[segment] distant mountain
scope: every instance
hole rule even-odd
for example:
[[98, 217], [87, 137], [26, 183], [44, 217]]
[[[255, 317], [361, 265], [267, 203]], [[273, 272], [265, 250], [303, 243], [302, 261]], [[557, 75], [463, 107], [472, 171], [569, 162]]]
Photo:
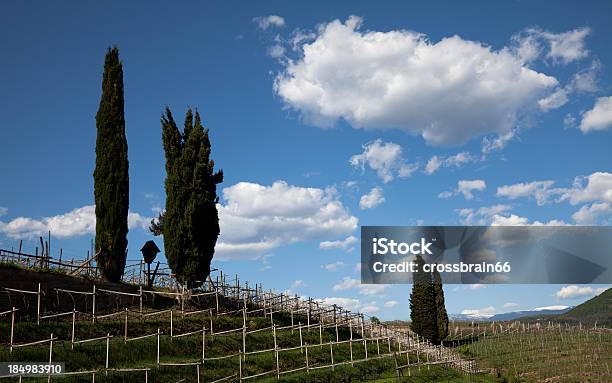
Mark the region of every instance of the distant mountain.
[[547, 316], [563, 314], [573, 309], [573, 307], [559, 306], [552, 306], [550, 307], [545, 307], [528, 310], [504, 313], [492, 315], [464, 314], [453, 314], [449, 315], [451, 320], [462, 321], [504, 321], [515, 320], [521, 318], [539, 316]]
[[541, 316], [558, 315], [563, 314], [573, 309], [573, 307], [566, 307], [562, 308], [554, 308], [548, 309], [548, 308], [529, 310], [520, 311], [512, 312], [497, 314], [487, 319], [490, 321], [506, 321], [515, 320], [520, 318], [536, 316]]
[[461, 321], [485, 321], [489, 320], [489, 316], [486, 316], [474, 314], [449, 314], [449, 318], [450, 320]]
[[593, 326], [596, 322], [598, 326], [612, 327], [612, 288], [609, 288], [597, 296], [575, 307], [571, 310], [559, 316], [554, 318], [554, 320], [567, 322], [578, 323]]

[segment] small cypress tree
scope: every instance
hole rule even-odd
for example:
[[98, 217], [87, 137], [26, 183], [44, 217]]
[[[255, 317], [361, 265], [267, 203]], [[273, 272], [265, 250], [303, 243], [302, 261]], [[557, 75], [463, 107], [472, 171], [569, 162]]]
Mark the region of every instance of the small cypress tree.
[[94, 172], [94, 187], [96, 222], [96, 243], [97, 261], [103, 278], [112, 281], [119, 281], [123, 275], [126, 259], [129, 200], [129, 179], [128, 148], [125, 133], [123, 80], [122, 64], [119, 58], [118, 48], [114, 47], [108, 49], [105, 59], [102, 87], [102, 94], [96, 118], [97, 135], [96, 144], [96, 164]]
[[439, 272], [434, 268], [433, 275], [433, 284], [434, 290], [437, 319], [438, 339], [441, 343], [448, 335], [448, 330], [449, 320], [445, 306], [445, 301], [443, 287], [441, 277]]
[[172, 116], [170, 109], [166, 108], [165, 114], [162, 118], [162, 136], [166, 161], [166, 209], [156, 222], [152, 222], [150, 230], [156, 235], [163, 234], [166, 258], [178, 281], [190, 287], [200, 285], [210, 273], [210, 266], [218, 236], [220, 232], [217, 207], [218, 198], [215, 186], [223, 180], [223, 172], [214, 172], [214, 161], [210, 159], [211, 147], [208, 132], [202, 125], [200, 116], [197, 111], [194, 116], [190, 108], [186, 114], [183, 133], [180, 132]]
[[417, 254], [416, 259], [417, 269], [413, 274], [413, 288], [410, 296], [411, 324], [411, 329], [416, 333], [432, 343], [439, 344], [438, 335], [434, 292], [431, 274], [423, 271], [425, 262], [421, 256]]

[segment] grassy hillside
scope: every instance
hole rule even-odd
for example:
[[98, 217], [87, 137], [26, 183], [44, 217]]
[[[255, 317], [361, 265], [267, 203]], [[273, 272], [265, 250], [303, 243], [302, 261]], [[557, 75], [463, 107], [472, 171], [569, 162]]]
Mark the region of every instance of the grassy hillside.
[[[96, 382], [144, 382], [147, 369], [147, 382], [221, 382], [238, 381], [239, 370], [252, 381], [277, 381], [277, 368], [281, 372], [280, 382], [396, 382], [396, 363], [407, 363], [405, 352], [397, 362], [395, 354], [397, 344], [391, 344], [380, 334], [378, 339], [366, 330], [367, 341], [365, 345], [356, 327], [319, 326], [314, 315], [310, 320], [312, 327], [305, 326], [306, 314], [276, 310], [273, 315], [248, 302], [246, 325], [246, 355], [241, 362], [239, 356], [243, 346], [243, 301], [231, 296], [218, 298], [219, 312], [213, 314], [216, 301], [212, 295], [185, 303], [186, 316], [176, 299], [159, 297], [143, 299], [143, 313], [139, 312], [138, 286], [126, 284], [102, 286], [129, 294], [124, 296], [99, 294], [96, 301], [97, 320], [93, 323], [91, 315], [91, 296], [54, 292], [54, 287], [71, 288], [81, 291], [91, 291], [93, 281], [61, 274], [0, 266], [0, 313], [11, 307], [17, 307], [13, 337], [14, 348], [11, 352], [11, 312], [0, 317], [0, 362], [44, 362], [49, 360], [49, 342], [18, 347], [27, 343], [45, 341], [53, 333], [52, 361], [65, 363], [66, 371], [80, 373], [76, 375], [51, 377], [53, 382], [91, 382], [94, 373]], [[496, 379], [490, 375], [468, 376], [446, 365], [433, 364], [416, 366], [403, 370], [399, 381], [492, 382]], [[37, 297], [1, 289], [37, 290], [39, 282], [44, 291], [40, 301], [42, 314], [68, 311], [68, 315], [41, 319], [40, 324], [36, 323]], [[420, 358], [415, 352], [408, 355], [411, 364], [430, 360], [421, 352]], [[202, 364], [202, 328], [205, 328], [205, 359]], [[74, 329], [71, 315], [73, 306], [82, 311], [75, 314]], [[48, 381], [44, 378], [24, 378], [28, 382]], [[1, 382], [19, 381], [2, 377]], [[276, 343], [272, 323], [276, 326]], [[140, 369], [136, 371], [122, 371], [126, 369]], [[310, 361], [307, 370], [305, 360]]]
[[580, 322], [584, 325], [593, 326], [596, 321], [598, 326], [612, 327], [612, 288], [605, 291], [599, 295], [577, 306], [566, 313], [556, 317], [555, 320], [565, 322]]
[[[148, 382], [197, 382], [196, 366], [156, 366], [157, 337], [125, 342], [123, 336], [124, 320], [100, 320], [95, 324], [84, 318], [76, 322], [75, 340], [92, 338], [111, 334], [109, 353], [109, 373], [97, 372], [95, 382], [125, 382], [144, 381], [144, 372], [122, 372], [113, 370], [125, 368], [149, 368]], [[329, 363], [330, 354], [328, 346], [315, 346], [308, 349], [311, 372], [301, 371], [281, 376], [281, 381], [292, 382], [326, 382], [395, 381], [395, 362], [392, 356], [376, 359], [379, 352], [383, 354], [388, 346], [383, 343], [368, 342], [369, 361], [336, 367], [315, 370], [316, 366]], [[52, 332], [58, 338], [53, 347], [53, 361], [65, 362], [67, 371], [104, 370], [106, 345], [104, 340], [71, 347], [71, 320], [45, 321], [40, 324], [20, 322], [16, 324], [14, 335], [17, 344], [44, 339]], [[169, 316], [141, 319], [129, 319], [128, 339], [157, 332], [158, 327], [165, 334], [160, 337], [160, 363], [183, 363], [189, 361], [197, 361], [201, 358], [202, 342], [201, 334], [179, 338], [168, 337], [169, 320]], [[262, 331], [247, 335], [247, 352], [270, 348], [270, 352], [247, 356], [242, 365], [243, 374], [250, 376], [275, 370], [274, 340], [271, 331]], [[482, 382], [493, 382], [493, 377], [487, 375], [468, 377], [452, 369], [441, 366], [412, 368], [410, 378], [406, 377], [401, 381]], [[4, 319], [0, 324], [0, 361], [48, 361], [49, 344], [14, 349], [12, 354], [7, 346], [10, 324]], [[242, 333], [230, 333], [221, 335], [206, 335], [206, 358], [212, 358], [231, 354], [242, 348]], [[200, 382], [210, 382], [236, 373], [239, 367], [238, 357], [207, 362], [200, 369]], [[174, 334], [180, 334], [200, 330], [204, 324], [209, 325], [211, 318], [206, 314], [181, 317], [177, 311], [174, 320]], [[344, 344], [333, 348], [335, 362], [349, 361], [351, 350], [355, 360], [365, 358], [365, 349], [361, 346]], [[212, 318], [216, 334], [242, 326], [242, 315], [227, 315]], [[304, 357], [299, 348], [291, 352], [284, 352], [280, 357], [281, 370], [304, 367]], [[279, 348], [288, 347], [300, 343], [298, 331], [284, 330], [276, 331]], [[319, 344], [319, 330], [315, 327], [310, 331], [304, 330], [302, 336], [305, 344]], [[249, 318], [249, 327], [265, 329], [270, 324], [270, 318], [263, 316]], [[52, 378], [53, 382], [91, 382], [91, 374], [79, 376]], [[335, 329], [323, 329], [323, 342], [335, 341]], [[277, 315], [274, 322], [281, 327], [290, 323], [290, 319], [285, 315]], [[250, 381], [276, 381], [275, 372]], [[350, 339], [346, 329], [340, 331], [340, 339]], [[29, 382], [47, 380], [28, 378]], [[411, 362], [417, 362], [411, 354]]]

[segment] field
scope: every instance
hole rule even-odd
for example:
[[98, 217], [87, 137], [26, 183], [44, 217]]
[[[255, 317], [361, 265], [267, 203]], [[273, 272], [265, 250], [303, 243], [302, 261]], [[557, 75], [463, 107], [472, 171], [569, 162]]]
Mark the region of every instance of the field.
[[[452, 322], [444, 347], [434, 346], [422, 341], [401, 322], [378, 324], [358, 313], [353, 313], [336, 306], [327, 307], [314, 300], [266, 291], [259, 285], [251, 286], [235, 277], [229, 280], [225, 274], [218, 275], [199, 290], [186, 291], [166, 286], [147, 291], [135, 284], [97, 284], [97, 280], [71, 277], [59, 272], [51, 273], [11, 267], [0, 270], [4, 282], [0, 294], [0, 361], [63, 362], [68, 373], [60, 376], [21, 379], [25, 381], [92, 382], [220, 382], [241, 381], [332, 382], [431, 382], [612, 382], [612, 332], [606, 328], [541, 321], [483, 323]], [[18, 381], [18, 378], [0, 377], [0, 381]]]
[[[370, 321], [364, 316], [335, 306], [327, 307], [314, 300], [298, 298], [263, 290], [260, 286], [251, 287], [237, 278], [228, 280], [222, 275], [199, 290], [190, 291], [172, 290], [168, 288], [148, 290], [126, 284], [95, 289], [84, 285], [77, 291], [54, 288], [54, 280], [68, 277], [40, 272], [30, 272], [27, 278], [20, 278], [18, 288], [3, 286], [4, 303], [17, 306], [15, 310], [2, 308], [0, 318], [0, 361], [65, 362], [66, 375], [38, 378], [23, 378], [23, 381], [98, 382], [146, 381], [159, 382], [287, 381], [291, 382], [408, 381], [485, 382], [493, 381], [491, 375], [478, 373], [478, 365], [448, 348], [430, 345], [408, 331], [400, 332]], [[17, 378], [4, 377], [1, 381], [17, 381]], [[45, 273], [41, 286], [36, 281]]]
[[[82, 344], [73, 344], [68, 340], [72, 335], [72, 324], [70, 320], [47, 322], [38, 325], [31, 323], [18, 323], [14, 329], [14, 336], [20, 344], [43, 339], [51, 333], [59, 339], [53, 343], [53, 361], [65, 361], [67, 371], [97, 371], [94, 378], [96, 382], [145, 381], [145, 373], [149, 382], [197, 381], [210, 382], [226, 377], [225, 381], [238, 381], [236, 372], [241, 368], [242, 377], [252, 376], [257, 381], [276, 381], [276, 360], [274, 337], [271, 331], [262, 331], [247, 335], [246, 353], [267, 349], [271, 351], [248, 355], [241, 362], [238, 355], [228, 358], [223, 357], [238, 353], [242, 346], [242, 333], [221, 333], [242, 326], [242, 318], [229, 316], [213, 317], [213, 326], [217, 335], [205, 335], [205, 364], [200, 364], [202, 356], [202, 332], [188, 336], [172, 338], [168, 334], [169, 318], [169, 314], [157, 318], [129, 321], [128, 342], [124, 338], [124, 320], [101, 320], [95, 324], [87, 320], [75, 321], [75, 341], [99, 337], [103, 339]], [[330, 346], [336, 339], [335, 329], [326, 329], [320, 333], [317, 325], [310, 330], [302, 331], [302, 342], [312, 346], [308, 348], [309, 371], [298, 371], [281, 375], [281, 380], [292, 382], [321, 381], [395, 381], [395, 358], [388, 354], [389, 345], [381, 341], [367, 341], [368, 362], [356, 362], [365, 359], [365, 350], [362, 342], [333, 345], [333, 361], [338, 366], [319, 368], [331, 363]], [[452, 369], [441, 366], [418, 366], [415, 354], [410, 357], [415, 366], [411, 370], [411, 378], [406, 377], [403, 381], [432, 381], [465, 382], [474, 380]], [[12, 353], [6, 346], [0, 350], [0, 361], [46, 361], [49, 357], [49, 344], [15, 348]], [[305, 352], [299, 347], [279, 353], [279, 370], [283, 372], [305, 367]], [[179, 314], [173, 322], [173, 334], [184, 334], [201, 329], [203, 323], [210, 325], [210, 317], [204, 315], [181, 318]], [[300, 344], [299, 330], [284, 329], [276, 332], [277, 348], [285, 350]], [[92, 373], [84, 373], [79, 375], [53, 378], [52, 381], [71, 382], [92, 381]], [[269, 318], [261, 316], [249, 319], [249, 327], [265, 329], [270, 325]], [[160, 358], [157, 362], [157, 336], [137, 340], [141, 335], [156, 334], [157, 329], [163, 329], [164, 333], [159, 342]], [[5, 320], [0, 328], [3, 335], [2, 344], [7, 342], [6, 334], [11, 332]], [[279, 327], [288, 322], [288, 318], [279, 316], [275, 321]], [[110, 334], [108, 353], [108, 369], [104, 368], [107, 354], [106, 334]], [[339, 332], [340, 340], [348, 340], [350, 336], [345, 330]], [[47, 377], [40, 379], [29, 378], [25, 381], [46, 381]], [[488, 377], [483, 376], [477, 381], [489, 381]], [[323, 337], [323, 345], [319, 345], [321, 333]], [[193, 365], [171, 365], [192, 363]], [[351, 356], [355, 363], [350, 365]]]

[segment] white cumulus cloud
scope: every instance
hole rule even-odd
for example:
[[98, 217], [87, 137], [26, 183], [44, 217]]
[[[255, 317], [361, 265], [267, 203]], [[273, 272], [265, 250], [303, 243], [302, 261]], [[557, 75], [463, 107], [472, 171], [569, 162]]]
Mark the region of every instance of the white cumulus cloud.
[[558, 192], [550, 189], [554, 182], [554, 181], [547, 180], [545, 181], [535, 181], [527, 183], [520, 183], [508, 185], [504, 185], [497, 188], [496, 196], [512, 199], [534, 197], [538, 205], [542, 205], [548, 202], [550, 196], [558, 193]]
[[564, 188], [560, 200], [569, 200], [570, 204], [574, 205], [588, 202], [599, 201], [612, 202], [612, 173], [604, 172], [595, 172], [588, 176], [584, 177], [576, 177], [571, 188], [565, 189]]
[[597, 223], [599, 217], [604, 216], [612, 215], [612, 204], [605, 202], [601, 202], [597, 203], [593, 203], [589, 205], [584, 205], [577, 211], [571, 216], [577, 224], [582, 225], [592, 225]]
[[513, 48], [518, 56], [525, 62], [533, 61], [541, 56], [552, 61], [554, 63], [559, 63], [566, 64], [587, 57], [589, 52], [586, 48], [585, 38], [590, 34], [590, 29], [585, 27], [578, 28], [560, 33], [556, 33], [535, 27], [527, 29], [512, 37], [515, 44]]
[[396, 177], [403, 178], [407, 178], [417, 169], [418, 165], [414, 164], [408, 164], [403, 157], [403, 150], [401, 146], [392, 142], [384, 142], [380, 138], [363, 146], [363, 153], [354, 155], [349, 159], [349, 163], [354, 167], [360, 167], [363, 171], [366, 166], [375, 171], [380, 178], [386, 183], [390, 182]]
[[361, 210], [369, 209], [373, 208], [381, 204], [385, 201], [382, 188], [378, 187], [374, 187], [371, 191], [361, 197], [359, 202], [359, 206]]
[[599, 294], [606, 290], [606, 288], [594, 288], [587, 286], [582, 287], [575, 285], [569, 285], [562, 288], [555, 293], [555, 297], [560, 300], [572, 299], [589, 297], [589, 298]]
[[[508, 47], [496, 50], [480, 42], [467, 40], [455, 35], [436, 42], [428, 39], [424, 34], [405, 30], [393, 30], [385, 32], [361, 30], [362, 18], [351, 16], [344, 22], [336, 20], [320, 26], [314, 38], [300, 44], [300, 58], [286, 61], [284, 70], [275, 78], [274, 90], [289, 107], [299, 112], [306, 122], [321, 127], [331, 127], [339, 120], [344, 120], [355, 128], [398, 128], [413, 134], [421, 135], [429, 144], [458, 145], [478, 136], [491, 133], [505, 134], [511, 131], [524, 114], [559, 84], [555, 78], [535, 70], [514, 50]], [[550, 58], [570, 58], [578, 56], [579, 41], [571, 36], [557, 38], [546, 35], [550, 45]]]
[[612, 128], [612, 95], [607, 97], [599, 97], [596, 102], [593, 108], [582, 115], [582, 119], [579, 126], [580, 130], [584, 133]]
[[355, 289], [359, 290], [360, 294], [365, 295], [376, 295], [384, 293], [387, 287], [386, 285], [378, 284], [363, 284], [357, 279], [350, 277], [344, 277], [342, 280], [333, 286], [333, 291], [345, 291]]
[[457, 187], [454, 191], [445, 191], [438, 194], [439, 198], [449, 198], [455, 195], [462, 194], [466, 200], [470, 200], [474, 198], [473, 191], [482, 191], [486, 189], [486, 182], [483, 180], [459, 180]]
[[[66, 213], [53, 216], [38, 218], [18, 217], [8, 222], [4, 222], [0, 221], [0, 233], [12, 238], [30, 238], [44, 235], [50, 230], [52, 235], [58, 238], [71, 238], [86, 235], [91, 235], [95, 233], [96, 220], [95, 215], [95, 205], [88, 205], [82, 207], [76, 208]], [[140, 228], [146, 229], [152, 217], [146, 217], [134, 212], [128, 212], [128, 225], [129, 229]]]
[[497, 205], [481, 207], [477, 209], [467, 208], [457, 210], [458, 214], [462, 217], [462, 222], [466, 225], [479, 225], [481, 226], [490, 224], [493, 217], [500, 214], [504, 214], [510, 211], [511, 207], [508, 205], [497, 204]]
[[241, 258], [256, 259], [280, 246], [308, 240], [332, 240], [350, 235], [357, 227], [358, 219], [352, 215], [341, 202], [333, 189], [310, 188], [290, 185], [283, 181], [277, 181], [268, 186], [247, 182], [241, 182], [223, 189], [224, 204], [218, 204], [221, 233], [215, 250], [221, 259]]
[[358, 239], [354, 236], [351, 235], [343, 240], [327, 241], [320, 242], [319, 248], [323, 250], [340, 249], [349, 252], [354, 250], [354, 246], [357, 242]]

